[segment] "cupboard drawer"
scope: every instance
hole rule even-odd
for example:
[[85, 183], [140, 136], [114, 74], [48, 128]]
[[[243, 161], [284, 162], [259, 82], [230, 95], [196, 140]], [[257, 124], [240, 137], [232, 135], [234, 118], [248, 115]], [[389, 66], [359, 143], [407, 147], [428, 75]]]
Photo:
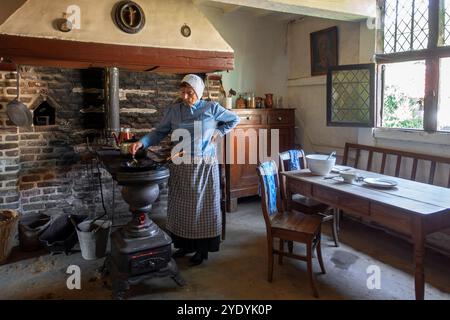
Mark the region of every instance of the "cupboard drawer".
[[268, 124], [273, 125], [281, 124], [286, 125], [294, 125], [295, 121], [294, 111], [293, 113], [292, 110], [280, 110], [278, 111], [270, 111], [268, 114]]
[[246, 113], [244, 112], [240, 112], [236, 114], [239, 116], [240, 120], [239, 126], [240, 125], [260, 125], [264, 124], [263, 114], [260, 113], [258, 114], [250, 112]]

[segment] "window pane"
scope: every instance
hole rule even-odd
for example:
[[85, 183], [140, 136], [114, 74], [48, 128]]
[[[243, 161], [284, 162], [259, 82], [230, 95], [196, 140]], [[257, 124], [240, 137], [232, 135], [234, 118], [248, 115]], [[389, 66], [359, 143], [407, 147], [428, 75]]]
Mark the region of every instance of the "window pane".
[[444, 31], [444, 45], [450, 45], [450, 1], [448, 0], [442, 0], [445, 2], [444, 7]]
[[329, 75], [327, 81], [327, 122], [328, 126], [344, 126], [367, 127], [374, 127], [374, 121], [373, 111], [374, 103], [374, 92], [375, 66], [372, 64], [355, 65], [331, 67], [329, 70]]
[[389, 53], [402, 52], [416, 50], [426, 49], [428, 45], [428, 36], [429, 32], [428, 23], [428, 0], [386, 0], [384, 30], [384, 53]]
[[385, 65], [384, 82], [384, 95], [382, 127], [417, 129], [423, 130], [423, 107], [425, 87], [425, 61], [413, 61]]
[[450, 131], [450, 76], [450, 58], [445, 58], [440, 60], [440, 78], [439, 99], [439, 103], [437, 119], [438, 121], [438, 131]]

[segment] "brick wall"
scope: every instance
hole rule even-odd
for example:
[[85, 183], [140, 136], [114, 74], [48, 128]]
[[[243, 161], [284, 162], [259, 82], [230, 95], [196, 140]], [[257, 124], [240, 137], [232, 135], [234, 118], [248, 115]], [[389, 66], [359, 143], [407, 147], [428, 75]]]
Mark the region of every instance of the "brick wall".
[[[21, 213], [44, 212], [49, 214], [70, 213], [87, 213], [92, 216], [101, 214], [103, 210], [101, 205], [97, 167], [82, 151], [87, 138], [94, 140], [102, 135], [103, 123], [103, 71], [99, 69], [80, 70], [49, 68], [37, 68], [24, 66], [20, 68], [20, 99], [32, 110], [45, 100], [56, 109], [56, 123], [52, 126], [36, 126], [29, 129], [15, 127], [8, 119], [6, 112], [6, 104], [16, 97], [16, 72], [0, 72], [0, 208], [18, 209]], [[152, 73], [120, 72], [120, 109], [122, 125], [130, 125], [139, 136], [153, 127], [160, 121], [166, 107], [177, 98], [181, 75], [160, 75]], [[112, 187], [112, 179], [106, 171], [101, 170], [106, 207], [111, 211]], [[115, 211], [119, 213], [128, 213], [128, 207], [120, 198], [120, 188], [116, 188], [116, 200]]]

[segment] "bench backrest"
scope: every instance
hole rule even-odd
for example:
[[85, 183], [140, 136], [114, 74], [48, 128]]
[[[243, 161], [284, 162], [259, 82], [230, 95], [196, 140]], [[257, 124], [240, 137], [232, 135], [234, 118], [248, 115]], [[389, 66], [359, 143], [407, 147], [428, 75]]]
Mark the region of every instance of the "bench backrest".
[[[444, 181], [441, 185], [450, 188], [450, 158], [410, 152], [358, 144], [346, 143], [344, 153], [343, 164], [368, 171], [378, 172], [386, 175], [388, 158], [394, 159], [394, 163], [395, 171], [393, 175], [398, 177], [402, 174], [402, 178], [418, 181], [418, 169], [420, 163], [422, 173], [426, 170], [424, 182], [430, 184], [437, 184], [436, 177], [437, 168], [439, 165], [440, 180]], [[378, 163], [379, 168], [375, 168], [375, 157], [381, 157], [381, 163]], [[407, 158], [410, 165], [410, 167], [406, 168]], [[445, 177], [442, 177], [442, 172], [444, 172]]]

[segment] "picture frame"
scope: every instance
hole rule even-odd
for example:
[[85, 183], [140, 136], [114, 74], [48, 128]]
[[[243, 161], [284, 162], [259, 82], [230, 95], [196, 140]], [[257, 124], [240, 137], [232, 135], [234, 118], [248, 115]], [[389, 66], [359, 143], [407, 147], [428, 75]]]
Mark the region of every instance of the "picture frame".
[[311, 60], [311, 75], [313, 76], [326, 75], [329, 67], [336, 66], [338, 65], [338, 30], [337, 26], [311, 33], [310, 36]]

